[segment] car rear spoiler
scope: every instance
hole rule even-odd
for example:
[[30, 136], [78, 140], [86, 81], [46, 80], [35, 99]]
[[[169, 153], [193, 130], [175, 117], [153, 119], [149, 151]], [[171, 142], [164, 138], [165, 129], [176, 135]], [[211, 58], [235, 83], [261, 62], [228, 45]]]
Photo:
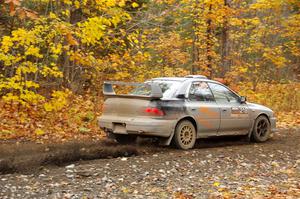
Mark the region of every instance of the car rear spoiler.
[[[159, 99], [163, 97], [163, 95], [162, 91], [160, 87], [157, 83], [152, 82], [146, 83], [133, 83], [129, 82], [111, 81], [105, 81], [103, 85], [103, 94], [108, 97], [114, 97], [133, 98], [154, 99]], [[151, 90], [151, 94], [149, 95], [143, 95], [125, 94], [116, 94], [113, 88], [113, 85], [117, 85], [134, 86], [150, 86]]]

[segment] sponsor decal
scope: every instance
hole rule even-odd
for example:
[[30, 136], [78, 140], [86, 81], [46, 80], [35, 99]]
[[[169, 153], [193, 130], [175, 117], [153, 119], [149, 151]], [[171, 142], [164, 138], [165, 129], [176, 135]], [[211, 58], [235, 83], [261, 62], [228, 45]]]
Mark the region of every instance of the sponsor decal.
[[246, 107], [241, 106], [239, 107], [232, 107], [231, 110], [231, 117], [248, 117], [248, 111]]

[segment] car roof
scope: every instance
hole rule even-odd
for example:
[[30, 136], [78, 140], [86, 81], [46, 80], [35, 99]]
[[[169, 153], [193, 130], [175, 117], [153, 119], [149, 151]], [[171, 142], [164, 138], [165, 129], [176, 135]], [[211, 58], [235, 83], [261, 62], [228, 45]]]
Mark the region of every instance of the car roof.
[[202, 77], [196, 76], [194, 77], [164, 77], [154, 78], [149, 81], [176, 81], [182, 82], [189, 81], [189, 82], [196, 81], [200, 81], [211, 82], [221, 84], [223, 83], [216, 81], [208, 79], [204, 76]]
[[188, 78], [180, 77], [161, 77], [157, 78], [150, 79], [152, 80], [167, 81], [181, 81], [182, 82], [186, 80]]

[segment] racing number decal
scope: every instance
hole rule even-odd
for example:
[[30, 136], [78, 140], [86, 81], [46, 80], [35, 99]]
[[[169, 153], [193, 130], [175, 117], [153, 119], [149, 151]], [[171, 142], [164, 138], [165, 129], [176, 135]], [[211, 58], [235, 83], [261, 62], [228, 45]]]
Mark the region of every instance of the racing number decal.
[[231, 117], [247, 117], [248, 115], [248, 111], [245, 107], [241, 106], [237, 107], [232, 107], [231, 110]]

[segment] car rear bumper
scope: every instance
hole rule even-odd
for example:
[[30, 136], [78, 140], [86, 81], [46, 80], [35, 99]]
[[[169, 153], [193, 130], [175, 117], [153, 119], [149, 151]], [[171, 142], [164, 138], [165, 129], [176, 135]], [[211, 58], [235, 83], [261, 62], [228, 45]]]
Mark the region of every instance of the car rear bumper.
[[142, 117], [140, 118], [134, 118], [118, 116], [100, 116], [102, 117], [98, 117], [98, 123], [100, 127], [101, 128], [108, 132], [111, 132], [117, 134], [130, 134], [150, 136], [169, 137], [174, 130], [175, 126], [175, 121], [173, 120], [167, 120], [151, 118]]
[[277, 118], [274, 117], [270, 118], [271, 132], [276, 132], [277, 131], [276, 126], [276, 119]]

